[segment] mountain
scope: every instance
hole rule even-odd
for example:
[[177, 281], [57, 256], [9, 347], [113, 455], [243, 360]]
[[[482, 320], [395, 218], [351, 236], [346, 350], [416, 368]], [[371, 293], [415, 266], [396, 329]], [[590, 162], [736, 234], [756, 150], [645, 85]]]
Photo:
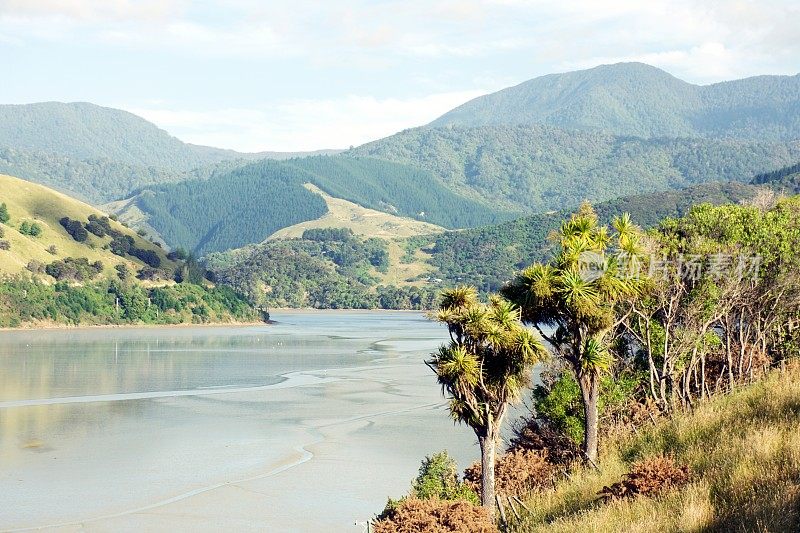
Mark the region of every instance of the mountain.
[[[114, 266], [124, 263], [133, 273], [147, 266], [146, 262], [131, 254], [115, 255], [110, 248], [111, 236], [99, 236], [84, 231], [85, 240], [79, 241], [72, 237], [60, 221], [65, 217], [87, 224], [90, 216], [103, 217], [104, 213], [86, 204], [51, 189], [10, 176], [0, 175], [0, 203], [5, 203], [11, 220], [0, 226], [3, 234], [0, 239], [10, 245], [8, 250], [0, 249], [0, 274], [15, 275], [25, 272], [31, 260], [43, 266], [67, 258], [86, 258], [90, 264], [100, 260], [103, 266], [102, 275], [115, 276]], [[137, 233], [115, 221], [107, 220], [109, 227], [120, 235], [131, 238], [133, 248], [146, 251], [158, 258], [157, 266], [171, 271], [176, 266], [159, 247], [141, 237]], [[34, 225], [38, 226], [40, 232], [28, 230], [24, 229]]]
[[647, 138], [615, 135], [597, 131], [567, 130], [548, 125], [490, 125], [474, 127], [460, 126], [415, 128], [356, 148], [346, 153], [394, 161], [426, 170], [462, 195], [488, 199], [511, 210], [537, 212], [572, 208], [585, 199], [600, 202], [623, 196], [686, 187], [706, 182], [738, 180], [800, 160], [800, 142], [757, 142], [728, 139], [681, 138]]
[[696, 137], [729, 138], [754, 141], [786, 141], [800, 138], [800, 76], [762, 76], [701, 86], [685, 82], [657, 68], [641, 63], [621, 63], [599, 66], [591, 69], [539, 77], [500, 91], [474, 99], [450, 111], [432, 122], [431, 127], [543, 124], [569, 129], [606, 132], [618, 135], [644, 137]]
[[0, 146], [24, 150], [57, 154], [80, 160], [105, 159], [129, 165], [179, 170], [186, 170], [228, 159], [236, 159], [247, 155], [232, 151], [184, 143], [146, 120], [126, 111], [103, 107], [88, 103], [71, 103], [48, 102], [22, 105], [0, 105]]
[[409, 166], [375, 159], [340, 156], [320, 156], [284, 161], [262, 160], [207, 179], [164, 184], [143, 189], [127, 201], [116, 205], [127, 210], [135, 208], [136, 215], [154, 229], [172, 246], [181, 246], [198, 254], [224, 250], [262, 241], [280, 229], [318, 219], [329, 213], [325, 200], [304, 185], [311, 184], [333, 197], [367, 208], [419, 221], [447, 227], [471, 227], [515, 218], [520, 213], [499, 209], [483, 202], [456, 194], [428, 173]]

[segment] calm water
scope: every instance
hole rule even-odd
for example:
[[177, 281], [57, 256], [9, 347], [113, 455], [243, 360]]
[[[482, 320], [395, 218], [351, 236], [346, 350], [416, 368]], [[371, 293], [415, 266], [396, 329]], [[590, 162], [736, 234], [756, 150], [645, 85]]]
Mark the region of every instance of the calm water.
[[444, 340], [444, 329], [413, 313], [299, 312], [274, 314], [277, 325], [247, 328], [131, 329], [0, 333], [0, 530], [52, 526], [57, 529], [102, 531], [181, 530], [362, 531], [354, 522], [366, 520], [381, 509], [387, 497], [404, 494], [424, 455], [447, 448], [463, 467], [479, 456], [470, 429], [450, 423], [437, 384], [421, 360]]

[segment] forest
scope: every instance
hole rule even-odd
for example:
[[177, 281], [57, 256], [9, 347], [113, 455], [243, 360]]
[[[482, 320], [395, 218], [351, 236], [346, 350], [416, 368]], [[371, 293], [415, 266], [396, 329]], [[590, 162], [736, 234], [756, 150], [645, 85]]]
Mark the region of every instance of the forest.
[[583, 200], [599, 202], [619, 197], [691, 186], [702, 183], [732, 181], [748, 182], [758, 173], [800, 161], [800, 145], [796, 142], [775, 142], [698, 138], [649, 138], [620, 136], [598, 131], [576, 131], [535, 124], [531, 125], [489, 125], [477, 127], [415, 128], [362, 146], [348, 152], [403, 163], [427, 170], [458, 192], [492, 199], [509, 209], [531, 213], [574, 208]]

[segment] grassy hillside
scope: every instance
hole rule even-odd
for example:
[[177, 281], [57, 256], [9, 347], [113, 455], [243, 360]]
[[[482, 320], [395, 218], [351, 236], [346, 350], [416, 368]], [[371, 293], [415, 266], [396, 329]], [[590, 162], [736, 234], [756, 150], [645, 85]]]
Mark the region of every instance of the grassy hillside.
[[[104, 248], [110, 241], [109, 237], [98, 237], [90, 233], [85, 243], [76, 242], [66, 231], [58, 221], [64, 216], [86, 222], [89, 215], [104, 216], [101, 212], [86, 204], [43, 186], [5, 175], [0, 175], [0, 203], [6, 203], [11, 219], [7, 224], [0, 225], [4, 232], [2, 239], [9, 242], [11, 250], [0, 250], [0, 274], [13, 275], [23, 273], [31, 260], [44, 264], [68, 257], [87, 258], [89, 262], [102, 261], [105, 275], [115, 274], [114, 266], [123, 263], [128, 265], [131, 270], [137, 270], [144, 266], [143, 262], [129, 255], [123, 258]], [[163, 267], [174, 268], [175, 264], [167, 259], [161, 249], [115, 221], [109, 221], [113, 229], [132, 238], [137, 248], [153, 251], [159, 255]], [[23, 222], [36, 223], [42, 228], [42, 233], [36, 237], [22, 234], [19, 230]], [[55, 254], [48, 251], [51, 246], [55, 246]]]
[[748, 180], [755, 174], [800, 161], [800, 142], [750, 142], [731, 140], [626, 137], [597, 132], [571, 131], [544, 125], [502, 125], [473, 127], [416, 128], [357, 148], [348, 153], [392, 160], [425, 169], [462, 194], [488, 198], [511, 209], [538, 212], [573, 208], [585, 199], [598, 202], [620, 197], [691, 186], [706, 182]]
[[389, 240], [399, 238], [444, 232], [444, 228], [435, 225], [366, 208], [339, 198], [334, 198], [312, 184], [304, 184], [307, 189], [321, 196], [325, 202], [328, 210], [326, 214], [317, 219], [293, 225], [279, 230], [272, 234], [269, 239], [301, 238], [305, 230], [317, 228], [344, 228], [352, 230], [355, 235], [375, 237]]
[[[600, 472], [588, 467], [576, 472], [558, 484], [555, 490], [545, 490], [531, 496], [527, 503], [528, 509], [510, 530], [524, 532], [573, 533], [602, 531], [655, 532], [686, 531], [800, 531], [800, 370], [795, 366], [782, 373], [775, 371], [768, 379], [706, 403], [699, 404], [691, 414], [676, 415], [673, 419], [660, 421], [655, 427], [640, 429], [638, 434], [621, 435], [611, 440], [601, 453]], [[661, 455], [672, 455], [678, 464], [687, 464], [695, 475], [687, 486], [669, 491], [655, 498], [641, 497], [604, 502], [597, 497], [603, 487], [619, 481], [636, 461]]]
[[700, 86], [684, 82], [657, 68], [641, 63], [621, 63], [599, 66], [591, 69], [539, 77], [489, 95], [479, 97], [456, 108], [431, 123], [433, 127], [538, 124], [546, 124], [568, 129], [610, 132], [619, 135], [646, 137], [712, 137], [751, 140], [795, 140], [800, 138], [800, 76], [764, 76]]

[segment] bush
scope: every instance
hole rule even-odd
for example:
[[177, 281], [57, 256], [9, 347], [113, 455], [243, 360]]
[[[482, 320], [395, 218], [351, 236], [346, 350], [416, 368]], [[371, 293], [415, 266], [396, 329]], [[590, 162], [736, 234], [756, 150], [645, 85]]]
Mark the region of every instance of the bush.
[[11, 248], [10, 242], [6, 240], [0, 240], [0, 250], [10, 250]]
[[387, 512], [374, 523], [374, 533], [487, 533], [498, 532], [497, 528], [490, 518], [486, 509], [464, 501], [422, 500], [415, 498], [409, 498]]
[[80, 221], [71, 219], [68, 217], [62, 217], [59, 221], [62, 226], [73, 239], [78, 242], [85, 242], [88, 238], [88, 233]]
[[421, 499], [463, 500], [478, 504], [479, 500], [476, 493], [466, 484], [459, 480], [456, 463], [445, 450], [424, 459], [420, 467], [418, 476], [412, 483], [411, 496]]
[[51, 254], [51, 255], [55, 255], [58, 253], [57, 248], [55, 245], [51, 245], [47, 248], [47, 252]]
[[45, 274], [45, 265], [35, 260], [30, 260], [26, 267], [31, 273], [36, 274]]
[[20, 225], [19, 231], [21, 234], [35, 237], [39, 236], [42, 232], [42, 228], [38, 223], [25, 221]]
[[10, 220], [10, 216], [7, 207], [6, 203], [2, 203], [1, 205], [0, 203], [0, 223], [6, 224]]
[[99, 261], [90, 264], [86, 258], [76, 258], [68, 257], [64, 259], [55, 261], [47, 265], [44, 270], [49, 275], [58, 281], [66, 280], [67, 281], [84, 281], [94, 279], [103, 269], [103, 264]]
[[602, 489], [599, 494], [604, 499], [611, 499], [635, 496], [639, 494], [646, 496], [652, 496], [669, 489], [682, 487], [688, 483], [691, 477], [690, 469], [687, 465], [678, 466], [672, 457], [662, 455], [648, 458], [633, 465], [631, 472], [625, 475], [622, 481], [613, 484]]
[[[551, 486], [556, 473], [555, 466], [547, 461], [547, 452], [517, 448], [510, 450], [498, 458], [495, 467], [495, 485], [496, 491], [499, 495], [524, 497], [532, 491]], [[476, 492], [481, 489], [481, 476], [482, 472], [480, 462], [476, 462], [464, 471], [465, 482]]]
[[137, 258], [149, 266], [153, 268], [158, 268], [161, 264], [161, 260], [159, 256], [155, 251], [142, 249], [134, 247], [131, 247], [128, 253], [133, 256]]

